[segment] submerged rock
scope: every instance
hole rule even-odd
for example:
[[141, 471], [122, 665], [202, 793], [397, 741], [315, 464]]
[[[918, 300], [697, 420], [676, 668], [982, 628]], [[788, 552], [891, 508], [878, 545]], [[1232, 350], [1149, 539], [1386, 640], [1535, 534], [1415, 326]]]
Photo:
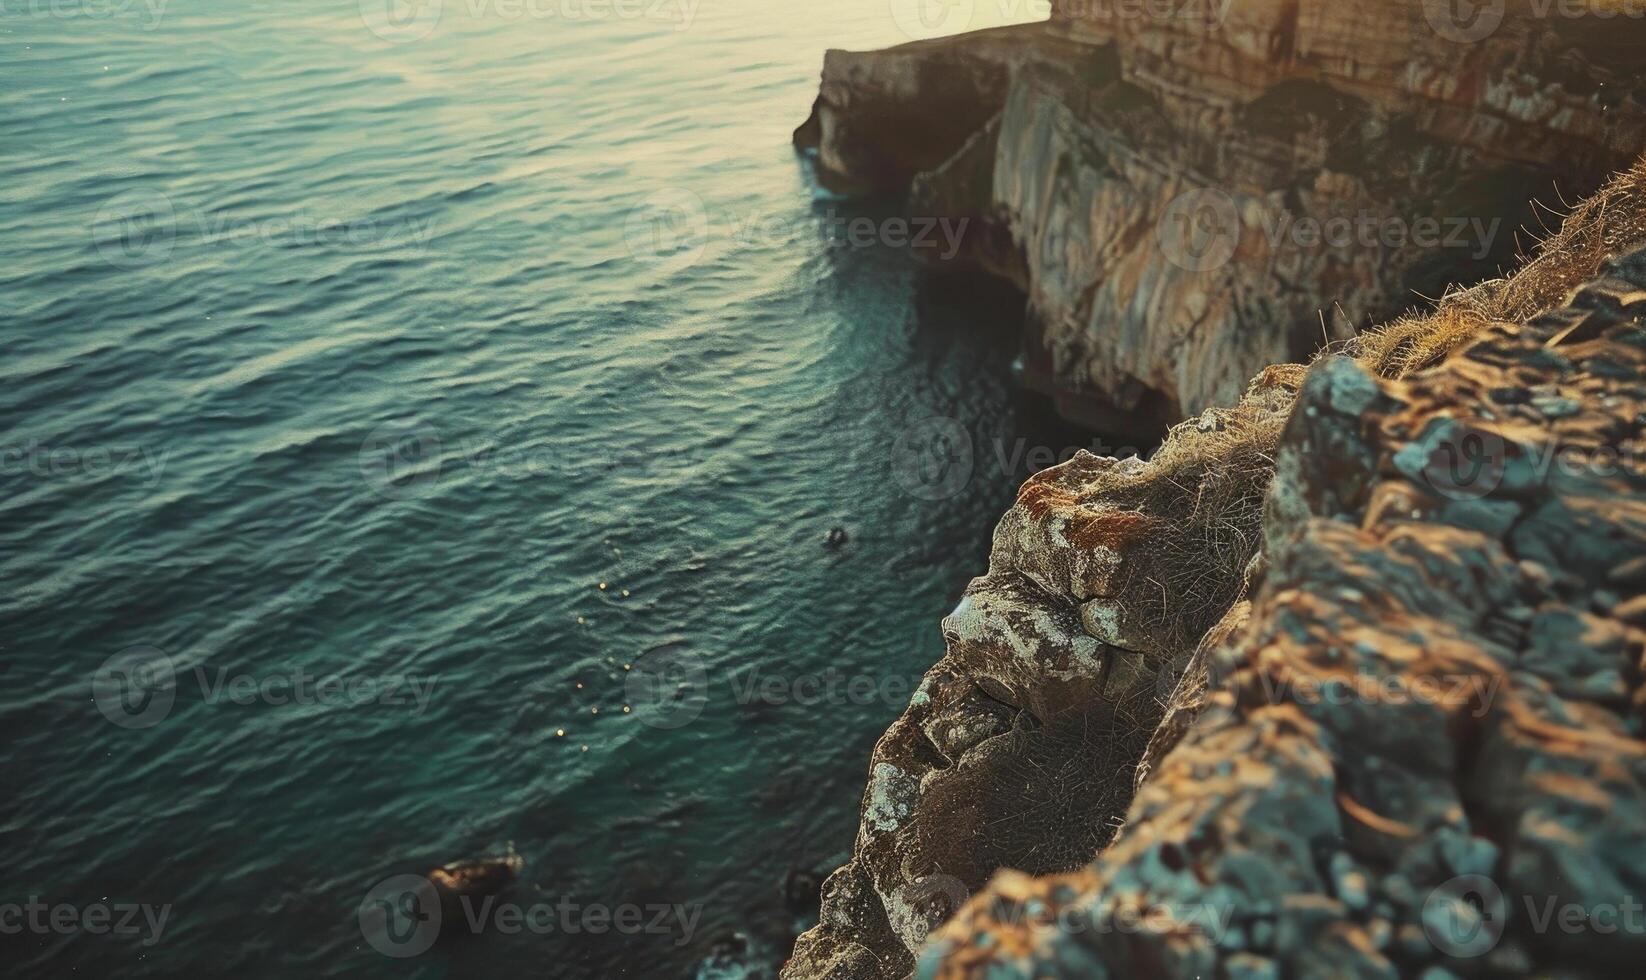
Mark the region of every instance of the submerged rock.
[[524, 866], [524, 859], [513, 853], [501, 857], [473, 859], [449, 863], [430, 871], [427, 877], [443, 895], [462, 896], [482, 896], [496, 894], [512, 882]]

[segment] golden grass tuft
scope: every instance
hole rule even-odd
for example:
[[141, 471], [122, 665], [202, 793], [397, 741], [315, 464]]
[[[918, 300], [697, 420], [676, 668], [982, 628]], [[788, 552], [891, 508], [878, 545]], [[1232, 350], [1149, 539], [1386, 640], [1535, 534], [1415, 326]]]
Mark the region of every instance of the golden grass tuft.
[[1534, 258], [1525, 259], [1514, 275], [1447, 293], [1432, 313], [1402, 317], [1390, 324], [1369, 330], [1349, 342], [1344, 352], [1357, 358], [1367, 369], [1387, 378], [1402, 378], [1437, 363], [1491, 325], [1523, 322], [1557, 306], [1574, 289], [1594, 277], [1601, 263], [1609, 256], [1646, 243], [1646, 208], [1641, 204], [1646, 187], [1646, 162], [1644, 158], [1571, 211], [1558, 231], [1542, 242]]

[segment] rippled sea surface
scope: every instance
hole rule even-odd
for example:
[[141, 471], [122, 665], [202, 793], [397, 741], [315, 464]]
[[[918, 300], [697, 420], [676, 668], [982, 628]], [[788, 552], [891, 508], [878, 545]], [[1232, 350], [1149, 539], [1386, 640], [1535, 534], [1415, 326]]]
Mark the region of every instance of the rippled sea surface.
[[[871, 48], [905, 39], [886, 0], [524, 5], [488, 0], [361, 8], [351, 1], [18, 3], [0, 18], [0, 723], [0, 902], [165, 907], [160, 937], [48, 928], [3, 937], [9, 963], [27, 975], [692, 977], [720, 939], [745, 933], [756, 965], [780, 963], [798, 918], [781, 893], [789, 870], [831, 868], [849, 854], [870, 747], [942, 649], [937, 623], [985, 560], [988, 532], [1028, 469], [1016, 452], [1053, 431], [1011, 392], [1019, 301], [918, 261], [909, 247], [831, 240], [836, 219], [895, 217], [899, 204], [830, 201], [815, 193], [788, 137], [809, 109], [825, 47]], [[486, 928], [404, 960], [380, 953], [358, 913], [380, 880], [514, 847], [527, 864], [505, 900], [519, 906], [678, 907], [691, 922], [628, 933], [567, 930], [559, 912], [529, 928]], [[955, 453], [927, 451], [954, 438], [968, 443], [973, 465], [954, 479]], [[852, 536], [838, 551], [821, 545], [837, 524]]]

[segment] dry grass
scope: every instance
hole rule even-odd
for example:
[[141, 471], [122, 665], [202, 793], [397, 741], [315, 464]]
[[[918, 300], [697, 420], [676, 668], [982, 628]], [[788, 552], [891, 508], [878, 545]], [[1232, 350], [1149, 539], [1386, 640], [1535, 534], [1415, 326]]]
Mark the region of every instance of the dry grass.
[[1431, 314], [1404, 317], [1388, 325], [1370, 330], [1349, 342], [1343, 352], [1356, 357], [1373, 372], [1388, 378], [1400, 378], [1437, 363], [1493, 323], [1515, 323], [1530, 319], [1558, 305], [1570, 291], [1593, 277], [1604, 258], [1646, 241], [1646, 210], [1641, 201], [1646, 188], [1646, 162], [1644, 158], [1569, 212], [1560, 229], [1542, 242], [1535, 257], [1526, 259], [1510, 278], [1493, 280], [1447, 294]]
[[[1250, 395], [1236, 409], [1215, 411], [1217, 430], [1202, 431], [1198, 418], [1175, 427], [1153, 460], [1163, 476], [1159, 495], [1143, 508], [1174, 526], [1172, 532], [1153, 538], [1160, 559], [1155, 565], [1161, 597], [1148, 611], [1167, 632], [1174, 648], [1190, 649], [1237, 598], [1243, 570], [1259, 545], [1263, 500], [1274, 468], [1273, 453], [1286, 419], [1284, 414], [1267, 411]], [[1252, 388], [1282, 386], [1293, 393], [1303, 373], [1300, 365], [1290, 378], [1266, 372]]]

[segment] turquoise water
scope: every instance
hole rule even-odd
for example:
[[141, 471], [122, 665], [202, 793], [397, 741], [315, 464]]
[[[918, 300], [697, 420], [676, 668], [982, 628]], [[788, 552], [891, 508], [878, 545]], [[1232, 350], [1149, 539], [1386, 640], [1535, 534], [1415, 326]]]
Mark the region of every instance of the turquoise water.
[[[787, 138], [809, 107], [826, 46], [875, 47], [904, 38], [886, 3], [696, 3], [689, 19], [590, 13], [611, 8], [423, 0], [440, 18], [389, 23], [350, 2], [6, 4], [0, 26], [0, 317], [0, 648], [4, 654], [0, 901], [165, 907], [160, 937], [41, 929], [0, 937], [11, 963], [28, 975], [691, 976], [729, 933], [747, 935], [754, 965], [774, 966], [805, 912], [782, 901], [787, 871], [831, 868], [849, 853], [869, 749], [942, 647], [936, 623], [985, 560], [989, 530], [1025, 473], [1016, 440], [1069, 442], [1010, 393], [1018, 300], [933, 271], [897, 244], [843, 245], [820, 234], [837, 219], [895, 217], [897, 206], [819, 200]], [[509, 902], [685, 908], [693, 925], [637, 934], [485, 929], [403, 960], [374, 949], [357, 911], [382, 878], [513, 847], [527, 862]], [[970, 441], [970, 469], [919, 442], [936, 432]], [[842, 550], [820, 544], [836, 524], [852, 534]]]

